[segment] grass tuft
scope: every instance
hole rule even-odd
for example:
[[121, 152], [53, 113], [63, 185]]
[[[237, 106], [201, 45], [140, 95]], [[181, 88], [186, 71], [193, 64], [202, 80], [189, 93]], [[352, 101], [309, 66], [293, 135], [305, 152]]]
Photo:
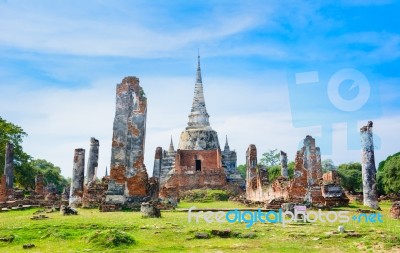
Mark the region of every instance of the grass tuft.
[[94, 245], [106, 248], [112, 248], [122, 246], [127, 246], [136, 244], [136, 242], [134, 238], [129, 234], [123, 231], [115, 229], [108, 229], [102, 231], [98, 230], [94, 232], [87, 237], [87, 242], [94, 244]]

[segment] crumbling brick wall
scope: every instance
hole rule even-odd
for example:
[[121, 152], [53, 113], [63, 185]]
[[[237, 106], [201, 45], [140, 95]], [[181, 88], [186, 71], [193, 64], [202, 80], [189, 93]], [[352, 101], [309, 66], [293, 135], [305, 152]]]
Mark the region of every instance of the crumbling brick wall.
[[297, 152], [295, 161], [295, 165], [294, 178], [289, 187], [289, 200], [293, 202], [307, 202], [315, 204], [319, 203], [322, 204], [324, 203], [324, 199], [322, 195], [320, 183], [322, 179], [322, 168], [321, 163], [320, 152], [319, 148], [315, 146], [315, 139], [308, 135], [304, 140], [304, 145], [301, 150]]
[[[175, 168], [174, 172], [162, 188], [160, 194], [160, 198], [179, 198], [179, 193], [187, 190], [207, 188], [208, 189], [223, 189], [227, 184], [226, 175], [221, 163], [221, 157], [220, 150], [180, 150], [178, 149], [176, 157]], [[201, 161], [201, 168], [196, 170], [196, 160]]]
[[0, 202], [4, 202], [7, 201], [7, 192], [6, 179], [6, 175], [2, 175], [1, 177], [0, 194]]
[[268, 192], [268, 174], [266, 168], [257, 164], [257, 150], [255, 144], [250, 144], [246, 152], [246, 198], [250, 200], [257, 201], [261, 201], [267, 198]]
[[103, 196], [107, 190], [108, 186], [108, 182], [105, 179], [101, 181], [103, 182], [90, 181], [84, 188], [84, 192], [82, 200], [82, 207], [87, 208], [97, 208], [101, 204], [103, 197]]
[[[348, 205], [348, 200], [338, 182], [338, 177], [336, 172], [331, 172], [323, 176], [322, 174], [321, 157], [319, 148], [315, 146], [315, 139], [310, 136], [306, 136], [304, 140], [304, 146], [297, 153], [295, 159], [295, 164], [294, 177], [290, 180], [285, 176], [281, 176], [272, 182], [265, 181], [266, 175], [262, 173], [257, 163], [257, 151], [255, 145], [250, 145], [247, 151], [247, 184], [246, 191], [247, 199], [255, 201], [263, 201], [269, 203], [279, 199], [289, 202], [302, 203], [306, 202], [314, 204], [320, 204], [332, 206], [343, 205]], [[330, 180], [329, 183], [323, 184], [323, 178]], [[282, 167], [287, 167], [284, 163]]]
[[40, 174], [35, 177], [35, 194], [43, 196], [44, 194], [44, 178], [42, 174]]

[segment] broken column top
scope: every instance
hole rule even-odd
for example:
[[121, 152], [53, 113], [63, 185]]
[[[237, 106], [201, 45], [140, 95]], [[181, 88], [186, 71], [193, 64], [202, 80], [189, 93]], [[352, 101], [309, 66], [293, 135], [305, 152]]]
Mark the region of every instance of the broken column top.
[[246, 153], [248, 157], [249, 156], [257, 156], [257, 150], [255, 145], [254, 144], [250, 144], [248, 148]]
[[161, 159], [162, 157], [162, 147], [157, 147], [156, 150], [155, 155], [155, 159]]
[[145, 111], [147, 107], [146, 103], [147, 99], [144, 92], [142, 88], [139, 84], [139, 78], [138, 78], [134, 76], [128, 76], [124, 78], [123, 79], [120, 84], [117, 84], [117, 91], [116, 93], [117, 97], [130, 92], [136, 94], [139, 100], [140, 101], [133, 101], [135, 102], [139, 102], [139, 104], [137, 105], [133, 105], [136, 107], [133, 109], [143, 112]]
[[373, 122], [372, 121], [368, 121], [367, 125], [360, 128], [361, 133], [362, 132], [365, 132], [369, 130], [369, 129], [373, 127]]
[[91, 137], [90, 141], [90, 145], [99, 145], [99, 140], [98, 140], [93, 137]]
[[308, 135], [307, 135], [304, 140], [304, 144], [305, 146], [309, 145], [311, 146], [315, 146], [315, 140], [312, 136]]

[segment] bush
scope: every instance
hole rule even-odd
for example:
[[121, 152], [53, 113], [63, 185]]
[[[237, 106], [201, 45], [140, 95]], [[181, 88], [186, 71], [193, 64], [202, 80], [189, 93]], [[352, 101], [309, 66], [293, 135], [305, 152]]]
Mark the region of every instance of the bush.
[[227, 201], [229, 199], [229, 195], [226, 191], [220, 190], [208, 190], [207, 195], [210, 198], [215, 201]]
[[136, 244], [136, 242], [132, 236], [127, 233], [126, 232], [115, 229], [107, 229], [109, 230], [97, 231], [96, 231], [89, 236], [88, 235], [87, 241], [101, 247], [110, 248], [121, 246], [125, 246], [132, 245]]
[[350, 163], [346, 164], [342, 164], [338, 166], [338, 172], [340, 179], [341, 185], [344, 189], [349, 191], [351, 192], [362, 191], [362, 167], [360, 163]]
[[377, 173], [377, 185], [379, 195], [385, 194], [396, 193], [400, 193], [400, 179], [399, 181], [400, 173], [400, 152], [387, 157], [384, 161], [380, 162]]
[[183, 200], [190, 202], [203, 202], [222, 201], [226, 201], [228, 200], [230, 195], [227, 191], [221, 190], [189, 190], [191, 191], [186, 191], [182, 199]]

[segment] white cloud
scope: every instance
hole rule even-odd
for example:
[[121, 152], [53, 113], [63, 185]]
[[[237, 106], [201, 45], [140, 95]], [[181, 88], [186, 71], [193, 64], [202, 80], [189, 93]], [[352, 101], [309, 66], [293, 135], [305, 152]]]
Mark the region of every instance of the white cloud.
[[[53, 4], [51, 9], [23, 3], [7, 4], [0, 5], [0, 13], [2, 17], [0, 23], [2, 30], [0, 37], [0, 44], [12, 47], [49, 53], [73, 54], [78, 55], [99, 55], [145, 57], [159, 56], [177, 49], [181, 49], [192, 43], [208, 43], [235, 34], [253, 27], [259, 22], [257, 16], [252, 13], [238, 12], [226, 13], [220, 16], [210, 15], [195, 27], [191, 27], [176, 29], [169, 28], [168, 23], [161, 25], [167, 29], [163, 30], [151, 28], [151, 24], [147, 26], [142, 21], [146, 15], [146, 9], [141, 12], [131, 5], [125, 16], [121, 13], [114, 19], [110, 19], [82, 14], [80, 10], [75, 10], [61, 4]], [[68, 14], [61, 9], [65, 7], [71, 10]], [[83, 5], [82, 8], [90, 11], [90, 6]], [[154, 16], [155, 21], [160, 17]]]

